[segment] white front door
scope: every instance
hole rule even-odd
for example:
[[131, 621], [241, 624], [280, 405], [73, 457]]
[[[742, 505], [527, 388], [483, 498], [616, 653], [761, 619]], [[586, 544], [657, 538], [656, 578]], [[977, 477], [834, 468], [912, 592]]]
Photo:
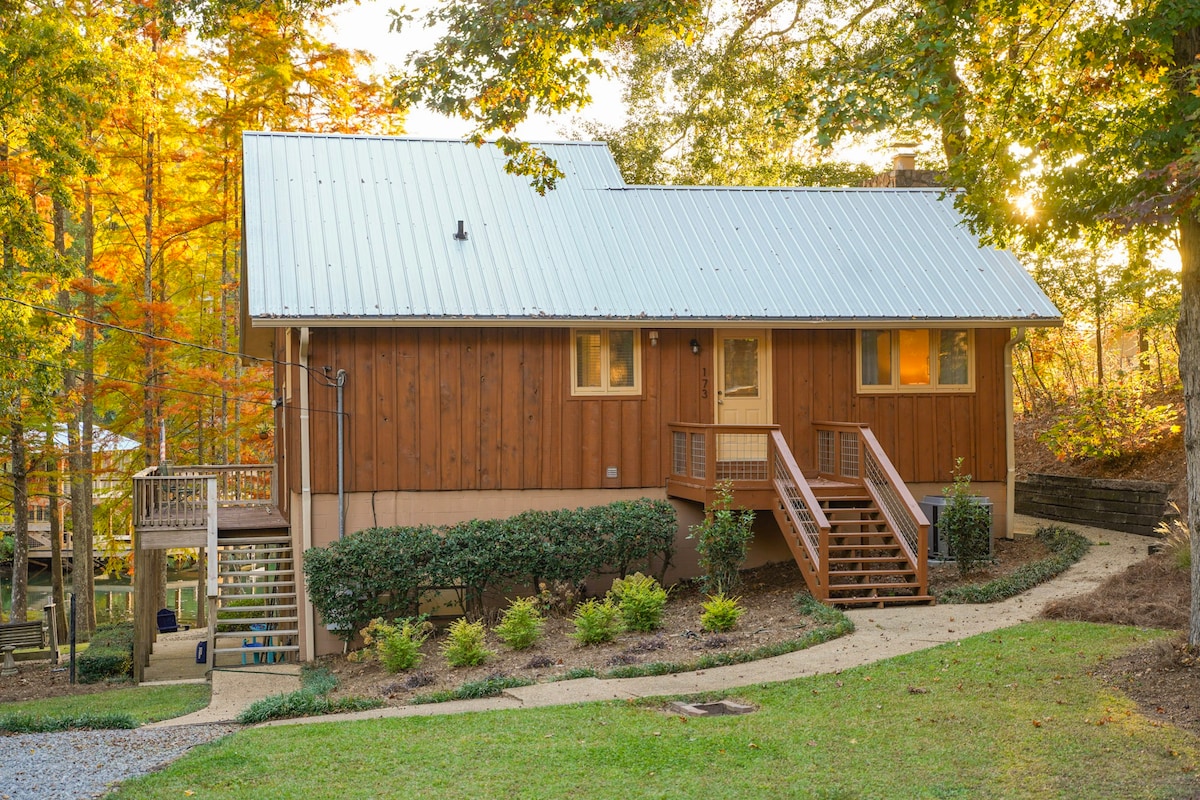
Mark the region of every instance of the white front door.
[[761, 330], [717, 330], [716, 335], [717, 408], [716, 419], [719, 424], [765, 425], [771, 423], [769, 352], [769, 332]]

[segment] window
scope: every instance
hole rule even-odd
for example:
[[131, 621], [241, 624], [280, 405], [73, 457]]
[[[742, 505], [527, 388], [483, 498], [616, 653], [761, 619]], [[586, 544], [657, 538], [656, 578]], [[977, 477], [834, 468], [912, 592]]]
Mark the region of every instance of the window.
[[616, 394], [638, 394], [640, 390], [639, 331], [635, 329], [580, 329], [572, 331], [572, 394], [579, 395]]
[[973, 391], [973, 338], [969, 329], [901, 329], [897, 330], [862, 330], [858, 336], [858, 385], [861, 392]]

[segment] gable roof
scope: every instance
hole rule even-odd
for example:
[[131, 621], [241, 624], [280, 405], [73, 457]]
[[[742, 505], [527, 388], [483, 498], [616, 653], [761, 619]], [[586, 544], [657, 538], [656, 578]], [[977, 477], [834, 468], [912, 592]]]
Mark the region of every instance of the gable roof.
[[[557, 188], [539, 197], [524, 177], [507, 174], [499, 148], [449, 140], [291, 133], [246, 133], [243, 138], [245, 187], [244, 310], [254, 326], [432, 324], [519, 322], [525, 324], [629, 320], [769, 323], [776, 326], [827, 324], [846, 326], [923, 321], [953, 323], [1047, 325], [1062, 322], [1058, 312], [1011, 253], [980, 246], [942, 190], [679, 187], [627, 186], [603, 143], [543, 143], [566, 175]], [[461, 219], [468, 238], [454, 238]]]

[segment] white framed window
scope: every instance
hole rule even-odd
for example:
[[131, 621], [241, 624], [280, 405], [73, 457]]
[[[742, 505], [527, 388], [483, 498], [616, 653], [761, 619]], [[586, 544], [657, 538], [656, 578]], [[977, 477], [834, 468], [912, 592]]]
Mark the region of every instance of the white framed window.
[[968, 392], [974, 390], [974, 336], [970, 329], [876, 329], [858, 331], [856, 352], [858, 391], [862, 393], [887, 392]]
[[571, 334], [572, 345], [571, 353], [572, 395], [632, 395], [640, 393], [640, 329], [598, 328], [594, 329], [572, 329]]

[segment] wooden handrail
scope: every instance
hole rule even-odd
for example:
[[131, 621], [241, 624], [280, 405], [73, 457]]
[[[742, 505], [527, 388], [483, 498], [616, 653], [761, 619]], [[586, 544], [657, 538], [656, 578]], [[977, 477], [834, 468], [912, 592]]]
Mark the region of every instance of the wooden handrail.
[[[786, 515], [799, 535], [800, 541], [817, 571], [817, 583], [819, 587], [828, 587], [830, 523], [798, 465], [781, 432], [776, 430], [771, 432], [771, 478]], [[814, 549], [805, 521], [801, 519], [793, 502], [793, 498], [787, 490], [789, 484], [794, 487], [816, 530], [816, 548]], [[776, 462], [782, 465], [785, 475], [781, 476], [776, 473]]]
[[870, 428], [864, 425], [860, 432], [860, 436], [865, 445], [875, 456], [888, 481], [898, 492], [900, 498], [905, 504], [909, 513], [919, 525], [929, 526], [929, 522], [915, 499], [907, 489], [906, 485], [898, 473]]

